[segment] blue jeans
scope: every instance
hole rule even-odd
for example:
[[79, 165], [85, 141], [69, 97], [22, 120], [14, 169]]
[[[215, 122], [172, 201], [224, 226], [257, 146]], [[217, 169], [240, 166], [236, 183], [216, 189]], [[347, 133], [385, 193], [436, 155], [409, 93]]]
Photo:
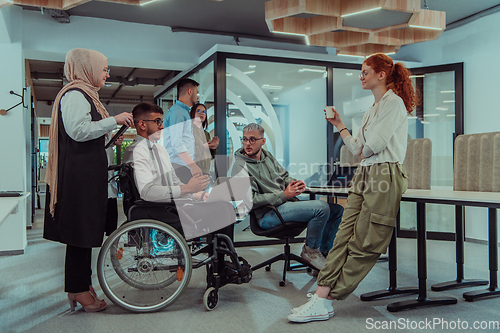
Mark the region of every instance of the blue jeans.
[[[319, 249], [325, 256], [333, 246], [333, 242], [343, 215], [343, 207], [337, 204], [330, 204], [324, 201], [318, 200], [305, 200], [293, 202], [288, 201], [277, 207], [278, 210], [285, 222], [295, 221], [307, 223], [306, 239], [305, 243], [312, 249]], [[272, 209], [259, 220], [259, 225], [264, 229], [270, 229], [282, 224]]]

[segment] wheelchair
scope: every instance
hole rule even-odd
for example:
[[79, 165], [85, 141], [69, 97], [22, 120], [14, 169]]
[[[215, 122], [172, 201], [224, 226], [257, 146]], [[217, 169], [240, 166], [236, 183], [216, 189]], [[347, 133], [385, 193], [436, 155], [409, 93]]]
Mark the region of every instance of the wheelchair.
[[[159, 221], [151, 218], [150, 212], [156, 209], [161, 209], [178, 221], [178, 213], [175, 203], [153, 203], [140, 200], [135, 184], [132, 167], [128, 164], [110, 166], [109, 170], [117, 170], [117, 180], [123, 196], [123, 204], [127, 220], [107, 238], [100, 250], [97, 265], [97, 273], [100, 285], [105, 295], [116, 305], [131, 312], [141, 313], [159, 311], [174, 303], [186, 289], [189, 283], [193, 269], [205, 266], [207, 273], [207, 287], [203, 297], [203, 304], [207, 310], [212, 310], [217, 306], [219, 289], [227, 283], [239, 284], [249, 282], [252, 276], [252, 271], [244, 259], [238, 256], [230, 237], [221, 233], [212, 233], [187, 242], [182, 233], [182, 227], [173, 223]], [[204, 253], [204, 259], [194, 262], [193, 257]], [[221, 265], [221, 258], [230, 258]]]

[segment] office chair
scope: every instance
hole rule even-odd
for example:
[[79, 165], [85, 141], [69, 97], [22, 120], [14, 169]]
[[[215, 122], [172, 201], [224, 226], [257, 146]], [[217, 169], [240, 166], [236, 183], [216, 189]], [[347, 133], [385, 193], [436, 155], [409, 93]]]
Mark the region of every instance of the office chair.
[[292, 260], [299, 262], [301, 268], [305, 267], [309, 270], [310, 269], [318, 270], [307, 261], [300, 257], [290, 252], [289, 240], [294, 238], [300, 234], [307, 227], [307, 223], [299, 222], [285, 222], [275, 206], [269, 205], [265, 205], [273, 210], [282, 223], [279, 226], [266, 230], [260, 227], [254, 211], [250, 211], [250, 227], [253, 233], [260, 236], [285, 240], [284, 248], [284, 252], [257, 265], [251, 267], [253, 271], [266, 266], [266, 271], [269, 271], [272, 263], [282, 260], [284, 261], [283, 278], [279, 283], [280, 286], [285, 286], [286, 272], [292, 269], [290, 262]]

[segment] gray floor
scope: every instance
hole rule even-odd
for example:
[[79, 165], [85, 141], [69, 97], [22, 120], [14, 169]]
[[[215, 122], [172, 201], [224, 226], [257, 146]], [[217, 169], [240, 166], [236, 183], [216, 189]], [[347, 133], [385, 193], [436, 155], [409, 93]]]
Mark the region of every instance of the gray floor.
[[[225, 332], [312, 332], [316, 330], [327, 332], [359, 332], [376, 330], [374, 324], [400, 324], [389, 331], [427, 332], [446, 331], [438, 321], [447, 321], [450, 328], [459, 323], [464, 328], [473, 329], [473, 324], [487, 326], [490, 321], [500, 322], [500, 298], [492, 298], [471, 303], [465, 302], [461, 296], [463, 292], [477, 288], [460, 289], [437, 293], [430, 291], [431, 284], [455, 279], [455, 250], [453, 242], [428, 241], [428, 297], [449, 296], [459, 299], [456, 305], [425, 308], [389, 314], [385, 307], [391, 300], [382, 300], [371, 302], [360, 302], [359, 295], [373, 290], [384, 289], [388, 286], [388, 271], [386, 262], [378, 263], [354, 293], [347, 300], [334, 302], [335, 317], [325, 322], [316, 322], [305, 324], [290, 324], [286, 318], [292, 307], [300, 305], [307, 301], [306, 293], [316, 289], [316, 280], [303, 272], [290, 272], [285, 287], [278, 287], [282, 265], [274, 265], [271, 271], [259, 270], [255, 272], [250, 283], [242, 285], [228, 285], [221, 289], [217, 309], [209, 312], [204, 309], [202, 298], [206, 287], [204, 269], [195, 270], [188, 288], [175, 304], [158, 313], [140, 314], [129, 313], [108, 302], [108, 309], [101, 313], [87, 314], [79, 307], [71, 314], [63, 288], [64, 245], [42, 240], [42, 222], [36, 222], [32, 230], [28, 231], [28, 245], [25, 255], [0, 257], [0, 332]], [[416, 286], [416, 240], [400, 239], [398, 243], [398, 277], [400, 286]], [[465, 243], [466, 263], [465, 270], [467, 278], [488, 279], [488, 250], [486, 245]], [[282, 251], [282, 246], [239, 248], [237, 252], [252, 264], [258, 263]], [[301, 245], [293, 244], [292, 251], [299, 254]], [[500, 331], [496, 326], [480, 330], [495, 332]], [[397, 300], [412, 299], [413, 295], [394, 299]], [[94, 284], [101, 295], [97, 280], [94, 275]], [[425, 325], [425, 321], [436, 326]], [[93, 254], [96, 259], [98, 250]]]

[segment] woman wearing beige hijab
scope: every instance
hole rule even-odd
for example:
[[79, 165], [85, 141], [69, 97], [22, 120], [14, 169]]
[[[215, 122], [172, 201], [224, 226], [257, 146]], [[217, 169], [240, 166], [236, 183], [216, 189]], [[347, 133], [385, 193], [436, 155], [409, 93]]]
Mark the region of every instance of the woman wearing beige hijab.
[[106, 79], [110, 76], [106, 57], [97, 51], [78, 48], [68, 51], [64, 68], [65, 75], [69, 82], [58, 94], [53, 106], [49, 140], [49, 156], [46, 180], [48, 187], [48, 196], [45, 210], [44, 231], [44, 238], [66, 244], [65, 275], [65, 287], [72, 311], [78, 301], [88, 313], [104, 310], [106, 306], [104, 300], [97, 298], [91, 282], [91, 259], [92, 247], [100, 247], [103, 239], [107, 206], [107, 158], [105, 150], [105, 135], [120, 125], [131, 125], [133, 121], [131, 113], [123, 113], [111, 118], [99, 99], [98, 90], [105, 85]]

